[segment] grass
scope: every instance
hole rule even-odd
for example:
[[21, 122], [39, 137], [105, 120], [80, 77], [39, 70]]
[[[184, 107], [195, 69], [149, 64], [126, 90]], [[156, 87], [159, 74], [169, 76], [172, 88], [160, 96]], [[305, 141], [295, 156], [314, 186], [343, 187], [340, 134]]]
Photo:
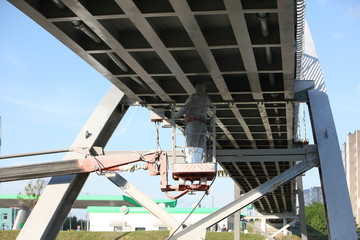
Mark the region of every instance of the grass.
[[[232, 240], [234, 239], [234, 235], [233, 232], [207, 232], [206, 236], [206, 240], [219, 240], [217, 239], [226, 240]], [[245, 234], [241, 233], [241, 235], [240, 239], [243, 240], [264, 240], [264, 239], [261, 235], [257, 234]]]
[[[90, 239], [95, 240], [162, 240], [167, 239], [170, 231], [147, 231], [125, 232], [95, 232], [79, 231], [81, 232], [73, 231], [61, 231], [57, 239], [60, 240], [86, 240]], [[209, 240], [233, 240], [234, 238], [233, 232], [207, 232], [206, 239]], [[327, 240], [328, 236], [309, 226], [307, 226], [308, 232], [308, 240]], [[0, 240], [15, 240], [19, 232], [20, 231], [0, 230]], [[258, 234], [245, 234], [241, 233], [241, 240], [264, 240], [264, 237]], [[275, 238], [278, 240], [299, 240], [301, 239], [298, 235], [288, 236], [284, 236], [280, 235]]]
[[[95, 240], [163, 240], [167, 238], [169, 234], [169, 231], [147, 231], [125, 232], [95, 232], [79, 231], [81, 232], [73, 231], [61, 231], [56, 239], [61, 240], [86, 240], [90, 239]], [[219, 239], [224, 240], [234, 240], [233, 232], [207, 232], [206, 239], [209, 240], [215, 240]], [[0, 231], [0, 240], [15, 240], [19, 232], [20, 231], [12, 231], [9, 230], [5, 231]], [[241, 240], [262, 240], [264, 239], [261, 235], [255, 234], [241, 234]]]
[[[308, 225], [307, 224], [307, 228], [308, 238], [310, 240], [328, 240], [328, 236], [317, 230]], [[276, 238], [276, 240], [301, 240], [301, 236], [297, 234], [295, 236], [295, 234], [291, 236], [286, 236], [278, 235]]]

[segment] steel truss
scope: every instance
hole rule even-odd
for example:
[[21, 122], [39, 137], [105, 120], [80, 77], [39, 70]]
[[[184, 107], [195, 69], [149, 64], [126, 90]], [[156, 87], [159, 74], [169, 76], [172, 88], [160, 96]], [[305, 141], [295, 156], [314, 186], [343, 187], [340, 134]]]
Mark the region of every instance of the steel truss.
[[[171, 239], [176, 239], [180, 240], [184, 239], [194, 239], [198, 231], [205, 229], [215, 224], [225, 218], [231, 215], [250, 204], [259, 199], [265, 195], [271, 192], [283, 184], [312, 168], [318, 164], [318, 158], [316, 148], [316, 146], [308, 146], [301, 162], [292, 167], [258, 187], [246, 193], [231, 203], [225, 206], [212, 214], [211, 214], [194, 224], [184, 229], [180, 232], [174, 235]], [[260, 154], [259, 153], [258, 158], [266, 158], [266, 155]], [[262, 150], [255, 150], [260, 152]], [[264, 150], [265, 152], [270, 150]]]
[[[69, 213], [73, 204], [85, 183], [90, 173], [83, 173], [79, 174], [53, 177], [48, 184], [35, 207], [29, 217], [26, 223], [18, 235], [17, 239], [21, 240], [38, 239], [56, 239], [62, 225]], [[104, 147], [112, 135], [120, 121], [128, 109], [124, 95], [116, 86], [112, 86], [109, 91], [100, 103], [82, 129], [73, 143], [71, 148], [81, 147], [91, 149], [95, 146]], [[84, 158], [86, 154], [81, 154], [74, 152], [70, 152], [65, 155], [64, 160]]]
[[[296, 162], [295, 165], [259, 186], [243, 195], [224, 207], [194, 224], [184, 229], [180, 228], [169, 239], [204, 239], [206, 229], [211, 226], [264, 196], [289, 181], [299, 176], [313, 167], [318, 166], [321, 178], [328, 223], [329, 239], [357, 239], [355, 229], [342, 161], [336, 132], [327, 95], [317, 90], [309, 90], [304, 88], [307, 94], [316, 145], [310, 145], [300, 149], [275, 149], [253, 150], [218, 150], [217, 155], [219, 163], [224, 159], [235, 161], [289, 161]], [[75, 200], [90, 173], [77, 173], [79, 174], [53, 177], [43, 193], [39, 201], [20, 233], [17, 239], [56, 239], [59, 231]], [[92, 151], [94, 146], [104, 148], [128, 108], [123, 94], [114, 85], [100, 103], [73, 143], [72, 148], [87, 148]], [[156, 205], [147, 197], [119, 175], [107, 175], [108, 178], [165, 223], [174, 231], [179, 224], [175, 219]], [[84, 153], [70, 152], [65, 155], [64, 160], [79, 159], [84, 157]], [[298, 177], [298, 193], [301, 192], [301, 181]], [[304, 225], [304, 214], [300, 212], [300, 220]], [[303, 239], [307, 236], [302, 229]], [[273, 236], [267, 235], [267, 238], [272, 238]], [[285, 229], [287, 225], [280, 231]]]

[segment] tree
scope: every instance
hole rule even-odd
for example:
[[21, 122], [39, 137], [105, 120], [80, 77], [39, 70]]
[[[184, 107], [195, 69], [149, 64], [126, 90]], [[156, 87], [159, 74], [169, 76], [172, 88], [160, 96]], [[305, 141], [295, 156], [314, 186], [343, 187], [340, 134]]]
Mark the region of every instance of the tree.
[[78, 220], [76, 216], [69, 216], [71, 217], [67, 217], [63, 225], [63, 230], [73, 230], [77, 229], [77, 226], [81, 226], [81, 220]]
[[24, 194], [20, 192], [18, 196], [17, 197], [21, 204], [26, 207], [31, 211], [33, 210], [41, 194], [47, 183], [46, 182], [44, 179], [37, 179], [34, 181], [32, 180], [28, 182], [27, 186], [25, 188], [25, 192]]
[[305, 207], [306, 223], [322, 233], [327, 234], [327, 221], [325, 212], [324, 205], [318, 202], [312, 202], [310, 205]]

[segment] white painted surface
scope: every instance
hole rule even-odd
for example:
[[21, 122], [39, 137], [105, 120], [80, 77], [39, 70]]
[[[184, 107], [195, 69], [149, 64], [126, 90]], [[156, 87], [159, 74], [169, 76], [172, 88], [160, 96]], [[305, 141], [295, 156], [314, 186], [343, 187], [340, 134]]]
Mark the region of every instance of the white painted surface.
[[[123, 231], [134, 231], [138, 228], [144, 228], [148, 231], [155, 230], [159, 230], [159, 227], [165, 227], [166, 225], [162, 224], [157, 218], [150, 214], [142, 213], [131, 213], [127, 214], [119, 213], [89, 213], [90, 227], [89, 231], [115, 231], [114, 224], [123, 225]], [[209, 215], [210, 214], [192, 214], [185, 223], [188, 226], [196, 222]], [[181, 222], [186, 218], [188, 214], [172, 214], [172, 216]], [[227, 218], [218, 223], [219, 227], [218, 229], [220, 230], [220, 228], [223, 224], [228, 225]]]

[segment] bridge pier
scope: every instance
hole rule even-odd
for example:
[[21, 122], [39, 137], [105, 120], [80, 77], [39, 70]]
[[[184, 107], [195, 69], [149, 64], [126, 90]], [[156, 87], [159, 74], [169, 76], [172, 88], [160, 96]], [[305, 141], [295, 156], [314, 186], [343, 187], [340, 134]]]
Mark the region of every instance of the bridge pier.
[[[241, 239], [240, 234], [240, 227], [241, 214], [239, 210], [238, 212], [234, 213], [234, 225], [233, 229], [234, 233], [234, 240], [239, 240]], [[234, 198], [235, 200], [239, 198], [240, 196], [240, 188], [234, 181]]]
[[329, 239], [333, 240], [348, 239], [357, 239], [355, 228], [354, 218], [352, 212], [350, 199], [349, 195], [341, 153], [335, 126], [328, 97], [326, 93], [319, 90], [314, 89], [309, 91], [308, 92], [310, 114], [315, 144], [317, 143], [320, 162], [319, 171], [320, 178], [323, 192], [325, 209], [327, 217]]
[[298, 176], [296, 180], [297, 184], [297, 193], [299, 208], [299, 217], [300, 225], [301, 239], [303, 240], [307, 240], [307, 230], [305, 212], [305, 207], [304, 200], [303, 187], [302, 176]]

